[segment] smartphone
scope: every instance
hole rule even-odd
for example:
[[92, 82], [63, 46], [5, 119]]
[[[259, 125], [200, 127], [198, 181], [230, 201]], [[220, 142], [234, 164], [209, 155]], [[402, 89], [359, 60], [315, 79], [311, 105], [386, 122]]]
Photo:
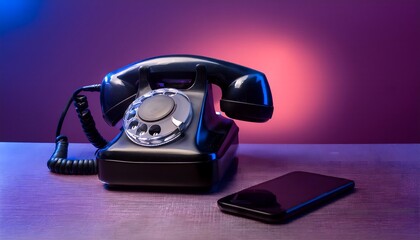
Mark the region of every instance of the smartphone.
[[218, 206], [223, 212], [254, 219], [269, 223], [278, 223], [287, 222], [296, 217], [330, 201], [352, 191], [355, 186], [355, 182], [347, 179], [299, 171], [295, 171], [279, 177], [248, 188], [233, 194], [229, 195], [218, 200]]

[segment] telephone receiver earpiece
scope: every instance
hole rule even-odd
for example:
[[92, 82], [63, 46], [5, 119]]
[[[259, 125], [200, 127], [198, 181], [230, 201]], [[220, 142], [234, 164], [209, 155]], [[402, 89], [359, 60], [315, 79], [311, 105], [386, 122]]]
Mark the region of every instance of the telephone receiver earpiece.
[[238, 78], [231, 82], [228, 87], [222, 90], [222, 98], [220, 103], [221, 111], [225, 112], [227, 116], [235, 119], [254, 122], [265, 122], [271, 118], [273, 113], [273, 107], [271, 93], [265, 76], [261, 73], [251, 73]]
[[[259, 122], [264, 122], [268, 120], [272, 117], [273, 109], [273, 104], [271, 92], [266, 78], [264, 74], [258, 71], [232, 63], [205, 57], [189, 55], [170, 55], [147, 59], [124, 67], [108, 74], [104, 79], [101, 86], [101, 102], [104, 119], [112, 126], [116, 124], [123, 116], [126, 109], [135, 99], [142, 86], [149, 89], [166, 88], [175, 88], [187, 91], [194, 85], [197, 64], [198, 65], [205, 68], [208, 81], [219, 86], [222, 90], [221, 109], [228, 116], [232, 118], [246, 121]], [[147, 74], [143, 73], [147, 70]]]

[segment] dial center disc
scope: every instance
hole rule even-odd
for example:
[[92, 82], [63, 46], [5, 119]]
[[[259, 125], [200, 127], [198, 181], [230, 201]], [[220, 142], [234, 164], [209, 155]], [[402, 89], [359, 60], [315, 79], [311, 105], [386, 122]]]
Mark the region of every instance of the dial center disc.
[[174, 101], [171, 97], [163, 95], [158, 95], [145, 99], [142, 103], [138, 108], [138, 116], [144, 121], [153, 122], [158, 121], [168, 116], [173, 110], [175, 106], [175, 102]]

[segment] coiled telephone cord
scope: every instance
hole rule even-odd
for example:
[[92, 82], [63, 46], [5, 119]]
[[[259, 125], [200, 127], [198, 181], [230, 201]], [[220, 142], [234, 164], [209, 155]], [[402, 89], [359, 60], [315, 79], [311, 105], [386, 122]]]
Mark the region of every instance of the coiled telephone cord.
[[64, 111], [61, 115], [56, 132], [56, 139], [55, 141], [56, 145], [55, 150], [50, 159], [48, 160], [47, 165], [50, 171], [55, 173], [62, 174], [82, 175], [97, 174], [97, 164], [96, 159], [67, 159], [69, 142], [67, 137], [61, 134], [61, 129], [68, 110], [73, 102], [84, 132], [91, 143], [98, 148], [102, 148], [106, 146], [107, 142], [100, 134], [96, 128], [95, 122], [88, 107], [88, 102], [86, 96], [78, 94], [83, 91], [90, 92], [100, 92], [100, 84], [94, 84], [96, 85], [85, 86], [75, 91], [69, 100]]
[[88, 103], [87, 98], [85, 95], [77, 95], [74, 99], [74, 105], [84, 132], [87, 137], [89, 142], [97, 148], [102, 148], [106, 146], [108, 142], [101, 136], [96, 127], [95, 122], [88, 107]]

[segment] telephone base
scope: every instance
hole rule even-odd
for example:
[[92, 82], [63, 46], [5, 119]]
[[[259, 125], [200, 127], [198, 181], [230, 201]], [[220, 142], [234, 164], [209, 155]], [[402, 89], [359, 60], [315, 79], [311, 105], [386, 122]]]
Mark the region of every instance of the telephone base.
[[237, 145], [235, 144], [228, 149], [228, 153], [218, 159], [210, 159], [215, 154], [207, 155], [208, 160], [188, 162], [177, 161], [171, 162], [140, 162], [126, 161], [107, 159], [98, 159], [99, 169], [98, 175], [100, 180], [109, 187], [115, 188], [123, 186], [140, 187], [145, 187], [149, 189], [160, 189], [164, 188], [200, 190], [205, 191], [212, 191], [216, 189], [227, 174], [234, 172], [237, 167], [237, 159], [235, 156]]
[[[202, 193], [215, 192], [220, 191], [236, 172], [238, 167], [238, 158], [236, 157], [232, 159], [232, 160], [224, 176], [219, 181], [214, 183], [196, 184], [186, 184], [174, 183], [162, 185], [161, 182], [157, 185], [153, 184], [147, 185], [130, 185], [112, 184], [102, 181], [104, 184], [104, 186], [107, 190], [116, 191], [126, 190], [131, 191], [161, 192], [169, 192], [198, 193]], [[196, 179], [191, 179], [190, 183], [198, 181]]]
[[164, 188], [191, 189], [212, 190], [217, 189], [223, 178], [231, 172], [230, 169], [235, 168], [237, 163], [236, 152], [238, 145], [238, 127], [230, 119], [225, 123], [230, 123], [230, 127], [226, 128], [222, 143], [216, 148], [211, 151], [205, 151], [197, 149], [194, 145], [188, 144], [188, 140], [184, 142], [182, 140], [174, 142], [172, 147], [149, 148], [134, 146], [125, 134], [121, 134], [117, 141], [105, 149], [101, 149], [97, 154], [98, 170], [98, 176], [101, 181], [109, 186], [128, 186], [143, 187], [159, 189]]

